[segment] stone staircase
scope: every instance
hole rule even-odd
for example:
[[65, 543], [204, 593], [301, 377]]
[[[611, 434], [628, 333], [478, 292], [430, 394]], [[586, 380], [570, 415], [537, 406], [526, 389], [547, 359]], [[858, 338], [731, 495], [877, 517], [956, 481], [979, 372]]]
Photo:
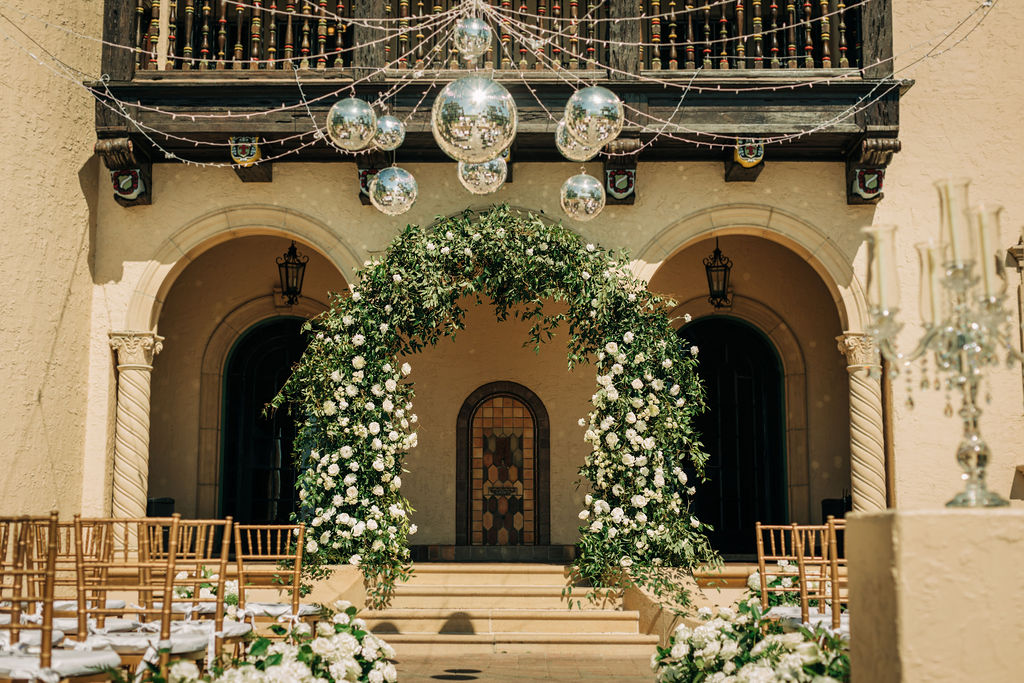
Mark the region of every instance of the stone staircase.
[[564, 566], [543, 564], [416, 563], [412, 580], [398, 586], [391, 606], [387, 610], [366, 611], [361, 615], [374, 633], [379, 634], [396, 648], [398, 656], [449, 655], [499, 652], [526, 653], [648, 655], [654, 652], [658, 637], [639, 633], [639, 612], [621, 610], [617, 604], [569, 609], [561, 594], [566, 582], [566, 570]]

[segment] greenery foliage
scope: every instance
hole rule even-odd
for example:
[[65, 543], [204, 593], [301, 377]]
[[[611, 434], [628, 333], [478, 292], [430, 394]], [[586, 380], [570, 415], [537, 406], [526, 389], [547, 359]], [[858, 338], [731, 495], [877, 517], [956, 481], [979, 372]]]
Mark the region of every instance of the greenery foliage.
[[[379, 260], [368, 262], [350, 296], [335, 296], [329, 311], [310, 322], [311, 343], [274, 406], [292, 405], [298, 420], [300, 519], [309, 525], [306, 553], [310, 572], [334, 563], [358, 564], [367, 579], [371, 606], [388, 604], [395, 583], [409, 573], [410, 506], [401, 494], [402, 458], [417, 442], [410, 366], [404, 358], [464, 328], [466, 297], [490, 301], [499, 321], [514, 317], [531, 322], [527, 343], [538, 347], [564, 325], [567, 332], [568, 366], [593, 362], [598, 373], [590, 414], [579, 421], [592, 448], [579, 474], [591, 485], [582, 519], [576, 575], [593, 586], [615, 584], [628, 574], [642, 582], [668, 567], [687, 569], [716, 559], [705, 537], [706, 526], [690, 513], [694, 477], [701, 478], [706, 456], [692, 427], [693, 417], [704, 409], [704, 392], [695, 371], [697, 351], [679, 343], [665, 311], [670, 303], [654, 295], [630, 272], [626, 258], [587, 243], [565, 228], [505, 206], [443, 218], [428, 228], [408, 225]], [[556, 314], [544, 308], [549, 302], [563, 303]], [[659, 581], [660, 593], [680, 582]]]

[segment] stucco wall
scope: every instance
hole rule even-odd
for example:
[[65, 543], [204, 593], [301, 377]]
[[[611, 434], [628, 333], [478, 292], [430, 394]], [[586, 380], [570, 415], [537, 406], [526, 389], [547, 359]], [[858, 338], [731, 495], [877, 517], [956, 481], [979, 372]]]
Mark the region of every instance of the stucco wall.
[[[152, 396], [149, 492], [151, 497], [172, 496], [176, 501], [176, 510], [187, 516], [196, 516], [201, 426], [209, 424], [201, 419], [200, 409], [219, 408], [219, 401], [201, 402], [201, 391], [219, 393], [221, 377], [202, 373], [202, 363], [215, 330], [237, 309], [258, 299], [267, 299], [275, 287], [280, 287], [275, 259], [288, 249], [290, 242], [279, 237], [249, 236], [219, 244], [200, 254], [183, 270], [170, 290], [159, 320], [159, 332], [165, 337], [164, 350], [154, 361]], [[326, 303], [329, 291], [342, 291], [348, 286], [335, 267], [320, 254], [298, 244], [299, 251], [309, 256], [303, 288], [304, 299]], [[257, 315], [262, 318], [293, 314], [289, 307], [275, 308], [268, 299]], [[230, 336], [236, 339], [248, 329], [232, 329]]]
[[[1003, 247], [1017, 243], [1024, 220], [1024, 176], [1019, 171], [1019, 151], [1024, 143], [1024, 128], [1019, 123], [1024, 87], [1011, 61], [1003, 59], [1005, 46], [1018, 43], [1018, 27], [1024, 19], [1024, 3], [999, 1], [983, 24], [953, 50], [896, 74], [917, 81], [901, 102], [901, 138], [904, 150], [895, 157], [886, 177], [885, 198], [878, 207], [875, 222], [899, 224], [900, 276], [903, 315], [909, 324], [917, 321], [918, 270], [914, 243], [938, 237], [938, 204], [931, 182], [943, 176], [972, 177], [971, 201], [1004, 204]], [[944, 398], [940, 392], [915, 392], [916, 408], [906, 406], [906, 383], [898, 380], [895, 390], [896, 495], [899, 507], [933, 507], [948, 500], [961, 485], [954, 455], [961, 428], [960, 419], [942, 417]], [[1004, 497], [1009, 495], [1015, 467], [1023, 464], [1024, 408], [1020, 364], [1008, 369], [1001, 367], [988, 371], [993, 402], [983, 404], [982, 431], [993, 452], [989, 482]], [[946, 0], [926, 3], [897, 0], [895, 7], [897, 70], [909, 65], [923, 50], [910, 48], [924, 36], [939, 36], [981, 3]], [[912, 323], [901, 336], [902, 347], [908, 350], [920, 335], [920, 327]], [[1020, 277], [1011, 270], [1011, 306]]]
[[[79, 86], [55, 76], [16, 46], [38, 53], [38, 49], [7, 24], [1, 53], [0, 124], [4, 178], [0, 185], [0, 333], [0, 384], [4, 389], [4, 416], [0, 423], [0, 514], [41, 513], [55, 508], [67, 515], [79, 509], [82, 487], [82, 460], [88, 393], [91, 297], [90, 262], [94, 243], [97, 160], [93, 158], [92, 101]], [[27, 19], [22, 27], [68, 63], [93, 72], [99, 68], [99, 44], [72, 38], [67, 32]], [[75, 31], [99, 35], [102, 17], [95, 3], [60, 3], [32, 7], [34, 15]]]

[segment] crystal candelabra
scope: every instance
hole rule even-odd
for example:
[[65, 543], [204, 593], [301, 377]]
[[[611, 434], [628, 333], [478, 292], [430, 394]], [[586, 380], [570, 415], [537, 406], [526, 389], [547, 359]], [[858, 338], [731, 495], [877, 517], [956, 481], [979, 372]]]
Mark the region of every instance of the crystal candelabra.
[[[902, 368], [909, 371], [912, 361], [922, 361], [921, 387], [947, 390], [946, 415], [953, 415], [949, 394], [955, 387], [963, 397], [959, 414], [963, 422], [963, 436], [957, 451], [957, 461], [964, 472], [965, 488], [946, 504], [950, 507], [988, 507], [1009, 505], [1007, 501], [987, 488], [985, 479], [990, 450], [981, 435], [979, 396], [986, 366], [998, 365], [1003, 357], [1008, 367], [1024, 358], [1013, 346], [1011, 314], [1006, 306], [1006, 274], [999, 245], [1001, 206], [982, 205], [968, 211], [968, 180], [942, 180], [936, 183], [940, 201], [940, 240], [916, 245], [920, 262], [920, 309], [924, 332], [913, 351], [904, 355], [896, 349], [896, 339], [904, 324], [898, 321], [897, 267], [895, 245], [895, 226], [876, 226], [865, 228], [869, 247], [868, 293], [872, 317], [871, 333], [876, 340], [877, 353], [885, 357], [894, 374]], [[935, 381], [930, 383], [927, 371], [929, 352], [935, 363]], [[913, 404], [910, 392], [907, 403]]]

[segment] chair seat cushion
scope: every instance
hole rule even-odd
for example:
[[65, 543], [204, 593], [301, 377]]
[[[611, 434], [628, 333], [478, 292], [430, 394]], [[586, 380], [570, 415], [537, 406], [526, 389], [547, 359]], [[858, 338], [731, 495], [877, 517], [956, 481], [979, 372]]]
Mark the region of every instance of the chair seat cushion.
[[[210, 620], [194, 620], [187, 622], [176, 622], [172, 623], [172, 632], [186, 632], [203, 633], [208, 637], [212, 632], [215, 626], [214, 622]], [[238, 622], [225, 619], [222, 626], [221, 632], [223, 638], [237, 638], [245, 636], [252, 632], [253, 628], [251, 624], [243, 622]]]
[[[292, 610], [292, 604], [286, 603], [247, 602], [245, 605], [245, 611], [258, 617], [269, 617], [276, 618], [282, 616], [291, 614]], [[299, 603], [298, 617], [315, 616], [321, 614], [321, 608], [316, 605]]]
[[[14, 647], [24, 646], [38, 648], [41, 642], [42, 630], [34, 629], [19, 632], [18, 642]], [[3, 630], [0, 634], [0, 649], [11, 649], [11, 632]], [[52, 644], [57, 644], [65, 637], [65, 633], [61, 630], [55, 628], [52, 632], [51, 637]]]
[[[159, 634], [144, 632], [133, 632], [129, 633], [109, 633], [101, 635], [91, 635], [84, 643], [76, 646], [92, 650], [108, 648], [122, 654], [137, 654], [144, 653], [151, 648], [158, 649], [160, 644]], [[205, 651], [210, 637], [205, 633], [196, 631], [173, 631], [169, 637], [171, 654], [181, 654]]]
[[[90, 633], [101, 634], [133, 631], [139, 628], [140, 622], [133, 620], [109, 617], [104, 620], [104, 626], [101, 628], [95, 626], [95, 620], [90, 620]], [[54, 628], [72, 634], [76, 633], [78, 629], [78, 619], [74, 617], [55, 617], [53, 621]]]
[[[110, 650], [84, 651], [54, 650], [52, 654], [50, 671], [62, 678], [96, 673], [109, 669], [117, 669], [121, 664], [120, 656]], [[13, 679], [44, 680], [50, 673], [43, 670], [40, 665], [39, 657], [35, 655], [26, 655], [6, 654], [0, 656], [0, 677]]]
[[[61, 599], [54, 600], [53, 607], [54, 612], [76, 612], [78, 607], [77, 600], [70, 600]], [[115, 600], [109, 599], [105, 601], [106, 609], [122, 609], [126, 607], [126, 602], [123, 600]]]

